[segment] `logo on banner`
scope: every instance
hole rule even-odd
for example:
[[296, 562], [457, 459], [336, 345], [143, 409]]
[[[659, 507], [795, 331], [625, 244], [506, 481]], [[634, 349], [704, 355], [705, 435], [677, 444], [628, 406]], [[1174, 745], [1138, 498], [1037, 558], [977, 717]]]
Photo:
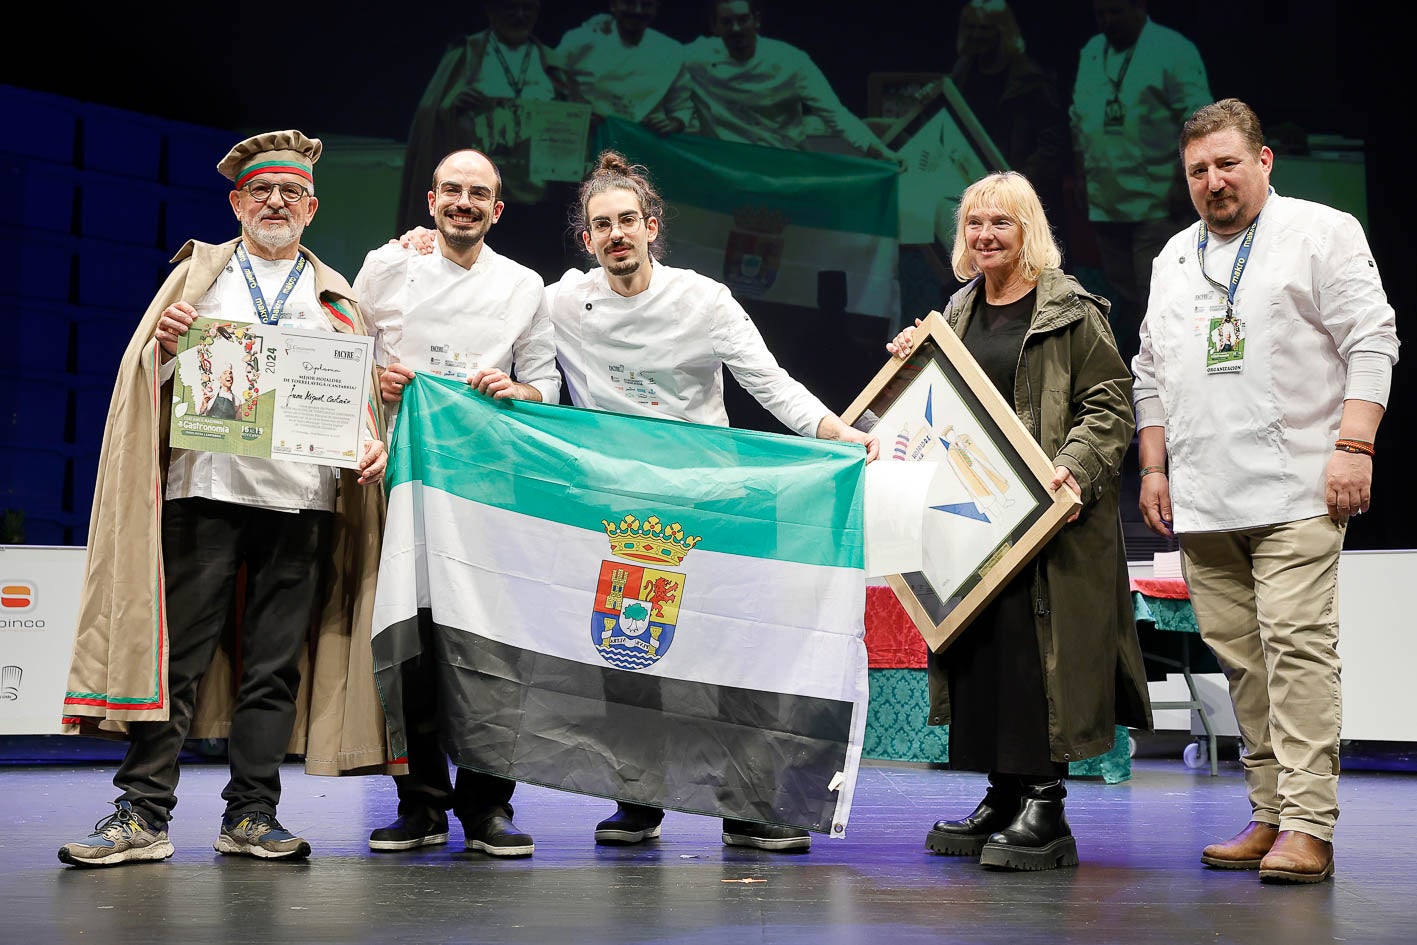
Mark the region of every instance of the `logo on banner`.
[[0, 613], [12, 613], [25, 612], [33, 609], [36, 602], [36, 588], [34, 584], [26, 581], [8, 580], [0, 580]]
[[6, 665], [0, 668], [0, 701], [13, 701], [18, 700], [23, 671], [21, 667], [16, 665]]
[[788, 222], [785, 215], [780, 211], [745, 207], [734, 211], [734, 228], [730, 231], [724, 253], [723, 274], [725, 283], [737, 294], [755, 297], [764, 296], [773, 285], [781, 265], [785, 244], [784, 232]]
[[677, 521], [667, 526], [654, 514], [642, 521], [628, 514], [619, 522], [601, 521], [610, 540], [611, 554], [622, 561], [603, 560], [595, 592], [595, 603], [591, 625], [591, 642], [606, 663], [619, 669], [638, 670], [655, 664], [671, 647], [685, 585], [685, 574], [675, 569], [702, 537], [687, 535]]

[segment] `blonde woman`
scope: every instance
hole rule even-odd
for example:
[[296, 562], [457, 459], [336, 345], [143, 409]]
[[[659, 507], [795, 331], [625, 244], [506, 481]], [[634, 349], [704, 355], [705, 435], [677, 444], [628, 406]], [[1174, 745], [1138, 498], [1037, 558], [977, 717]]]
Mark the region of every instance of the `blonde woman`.
[[[1107, 319], [1109, 305], [1060, 269], [1062, 258], [1037, 195], [1027, 179], [1016, 171], [991, 174], [964, 190], [957, 213], [952, 268], [966, 285], [949, 300], [943, 315], [989, 378], [1008, 401], [1056, 466], [1051, 488], [1067, 488], [1082, 500], [1080, 511], [943, 653], [930, 655], [931, 724], [950, 724], [950, 767], [988, 773], [989, 787], [976, 809], [962, 820], [939, 820], [927, 834], [926, 848], [943, 855], [977, 856], [985, 867], [1037, 871], [1078, 864], [1076, 844], [1064, 813], [1067, 762], [1104, 753], [1112, 747], [1116, 723], [1150, 728], [1150, 706], [1130, 602], [1118, 507], [1119, 473], [1134, 430], [1131, 377], [1118, 352]], [[914, 329], [907, 328], [886, 346], [893, 355], [908, 358]]]

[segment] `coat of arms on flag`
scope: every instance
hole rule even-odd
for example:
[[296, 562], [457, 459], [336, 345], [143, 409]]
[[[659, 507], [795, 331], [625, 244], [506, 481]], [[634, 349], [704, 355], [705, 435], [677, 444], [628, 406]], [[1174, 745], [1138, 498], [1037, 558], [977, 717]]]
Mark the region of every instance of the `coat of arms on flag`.
[[602, 519], [614, 556], [636, 563], [602, 561], [597, 585], [591, 630], [592, 642], [602, 659], [619, 669], [636, 670], [652, 665], [668, 651], [674, 636], [686, 575], [665, 569], [662, 565], [679, 565], [690, 550], [701, 540], [701, 536], [686, 535], [678, 522], [665, 526], [654, 514], [642, 522], [629, 513], [617, 524]]
[[764, 296], [775, 282], [782, 260], [785, 244], [784, 233], [789, 221], [783, 212], [749, 207], [743, 207], [733, 212], [734, 227], [729, 233], [724, 251], [723, 272], [724, 280], [737, 295], [755, 298]]

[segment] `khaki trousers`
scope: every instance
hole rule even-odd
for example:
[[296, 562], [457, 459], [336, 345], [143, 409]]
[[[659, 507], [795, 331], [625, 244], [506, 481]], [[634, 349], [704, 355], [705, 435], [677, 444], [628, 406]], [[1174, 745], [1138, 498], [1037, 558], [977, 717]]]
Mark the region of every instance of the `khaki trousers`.
[[1229, 690], [1244, 748], [1243, 763], [1253, 820], [1331, 841], [1338, 814], [1339, 739], [1341, 726], [1340, 660], [1338, 654], [1337, 578], [1339, 556], [1345, 531], [1326, 516], [1251, 529], [1179, 535], [1183, 570], [1202, 638], [1214, 653], [1228, 680]]

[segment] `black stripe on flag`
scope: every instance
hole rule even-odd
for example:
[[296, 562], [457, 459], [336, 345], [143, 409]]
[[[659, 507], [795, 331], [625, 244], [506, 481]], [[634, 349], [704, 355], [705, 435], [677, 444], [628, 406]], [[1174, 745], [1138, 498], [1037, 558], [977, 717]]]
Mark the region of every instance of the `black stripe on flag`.
[[[401, 697], [405, 686], [436, 686], [447, 753], [460, 766], [564, 790], [696, 813], [830, 831], [837, 797], [829, 784], [845, 768], [853, 707], [851, 702], [668, 678], [590, 665], [495, 642], [464, 630], [433, 624], [427, 611], [384, 630], [374, 638], [376, 672], [396, 755], [406, 747]], [[418, 676], [420, 666], [433, 668], [432, 678]], [[420, 642], [419, 622], [430, 629]]]

